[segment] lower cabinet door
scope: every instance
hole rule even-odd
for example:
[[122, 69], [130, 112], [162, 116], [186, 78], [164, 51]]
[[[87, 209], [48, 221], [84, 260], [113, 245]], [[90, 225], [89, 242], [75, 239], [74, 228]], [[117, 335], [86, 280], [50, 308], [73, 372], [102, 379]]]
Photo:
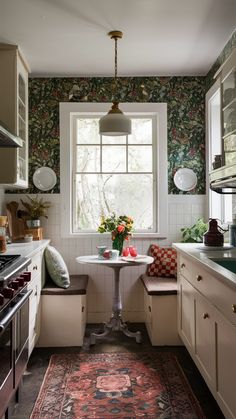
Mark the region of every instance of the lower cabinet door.
[[180, 282], [180, 307], [179, 318], [180, 316], [179, 323], [179, 332], [186, 346], [192, 354], [194, 351], [194, 299], [195, 291], [191, 284], [181, 275]]
[[218, 402], [226, 417], [227, 418], [236, 418], [236, 327], [230, 323], [217, 312], [217, 341], [218, 345], [217, 352], [217, 381], [216, 386], [217, 398]]
[[215, 362], [216, 356], [216, 342], [215, 338], [216, 334], [215, 311], [213, 307], [196, 291], [195, 308], [195, 339], [196, 337], [195, 346], [195, 356], [201, 370], [202, 374], [211, 390], [215, 390], [216, 380], [216, 366]]

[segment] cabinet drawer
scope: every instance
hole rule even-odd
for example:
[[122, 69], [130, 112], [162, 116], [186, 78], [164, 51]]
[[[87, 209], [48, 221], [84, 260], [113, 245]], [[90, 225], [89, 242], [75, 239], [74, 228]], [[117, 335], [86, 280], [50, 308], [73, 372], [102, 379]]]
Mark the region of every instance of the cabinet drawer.
[[183, 275], [194, 287], [196, 289], [210, 301], [216, 308], [220, 310], [223, 315], [232, 323], [236, 326], [236, 290], [224, 283], [224, 281], [211, 275], [208, 271], [204, 269], [200, 263], [194, 263], [184, 256], [180, 255], [179, 260], [179, 275]]
[[32, 281], [39, 275], [41, 275], [41, 271], [42, 257], [41, 252], [39, 252], [31, 258], [31, 263], [28, 268], [28, 269], [31, 273], [31, 281]]

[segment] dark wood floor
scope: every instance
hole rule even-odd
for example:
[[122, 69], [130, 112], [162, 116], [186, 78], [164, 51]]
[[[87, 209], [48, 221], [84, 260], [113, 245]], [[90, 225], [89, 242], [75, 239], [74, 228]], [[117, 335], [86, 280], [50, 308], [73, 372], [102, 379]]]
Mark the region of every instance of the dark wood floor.
[[21, 402], [16, 405], [11, 405], [10, 419], [29, 419], [46, 371], [51, 355], [57, 353], [76, 353], [80, 352], [87, 353], [126, 352], [170, 351], [175, 353], [182, 368], [204, 412], [207, 419], [225, 419], [223, 415], [194, 364], [187, 351], [184, 347], [155, 347], [151, 346], [144, 324], [133, 324], [129, 326], [132, 331], [140, 330], [144, 339], [141, 344], [137, 344], [134, 339], [126, 337], [120, 332], [114, 332], [106, 338], [98, 339], [95, 346], [89, 346], [89, 335], [91, 331], [98, 330], [98, 325], [88, 325], [86, 331], [83, 347], [44, 348], [35, 348], [28, 363], [28, 368], [26, 374], [24, 375], [22, 388], [20, 394]]

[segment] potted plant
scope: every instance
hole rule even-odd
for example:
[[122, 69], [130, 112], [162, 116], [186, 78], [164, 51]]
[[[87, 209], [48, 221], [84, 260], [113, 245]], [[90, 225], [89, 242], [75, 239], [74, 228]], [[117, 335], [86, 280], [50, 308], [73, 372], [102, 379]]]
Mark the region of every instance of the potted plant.
[[29, 202], [27, 202], [21, 199], [21, 202], [25, 209], [23, 213], [23, 214], [26, 218], [26, 223], [28, 228], [35, 228], [40, 227], [40, 218], [43, 217], [48, 218], [47, 213], [48, 208], [52, 205], [49, 201], [44, 201], [43, 198], [37, 197], [39, 196], [33, 197], [28, 196], [25, 198], [27, 198]]
[[193, 226], [181, 228], [182, 235], [182, 239], [181, 242], [190, 243], [199, 243], [203, 242], [203, 237], [204, 233], [208, 230], [208, 224], [204, 222], [203, 218], [199, 218]]

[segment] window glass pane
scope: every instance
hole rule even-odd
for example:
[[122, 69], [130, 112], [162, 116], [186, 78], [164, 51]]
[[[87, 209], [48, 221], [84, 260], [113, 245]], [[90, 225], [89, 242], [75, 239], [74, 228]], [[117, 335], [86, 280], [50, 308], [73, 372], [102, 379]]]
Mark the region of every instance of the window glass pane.
[[100, 143], [99, 127], [98, 123], [100, 119], [86, 118], [77, 118], [76, 121], [76, 140], [77, 144], [96, 144]]
[[124, 146], [103, 146], [102, 149], [102, 171], [105, 172], [122, 172], [126, 171], [126, 147]]
[[118, 144], [116, 145], [122, 144], [126, 144], [126, 136], [102, 136], [102, 143], [105, 144]]
[[152, 146], [129, 146], [128, 149], [128, 171], [131, 172], [152, 172]]
[[145, 119], [141, 118], [139, 119], [132, 119], [132, 134], [128, 136], [128, 143], [131, 144], [151, 144], [152, 142], [152, 119], [149, 118]]
[[96, 172], [100, 171], [100, 146], [77, 146], [77, 166], [76, 171], [79, 172]]
[[[102, 213], [106, 216], [114, 212], [118, 215], [125, 214], [132, 217], [134, 220], [135, 229], [153, 229], [153, 174], [147, 174], [143, 175], [135, 174], [110, 174], [106, 175], [102, 174], [95, 175], [85, 174], [76, 175], [76, 203], [75, 226], [75, 231], [81, 230], [92, 229], [97, 230]], [[142, 205], [140, 205], [140, 197], [142, 197]]]

